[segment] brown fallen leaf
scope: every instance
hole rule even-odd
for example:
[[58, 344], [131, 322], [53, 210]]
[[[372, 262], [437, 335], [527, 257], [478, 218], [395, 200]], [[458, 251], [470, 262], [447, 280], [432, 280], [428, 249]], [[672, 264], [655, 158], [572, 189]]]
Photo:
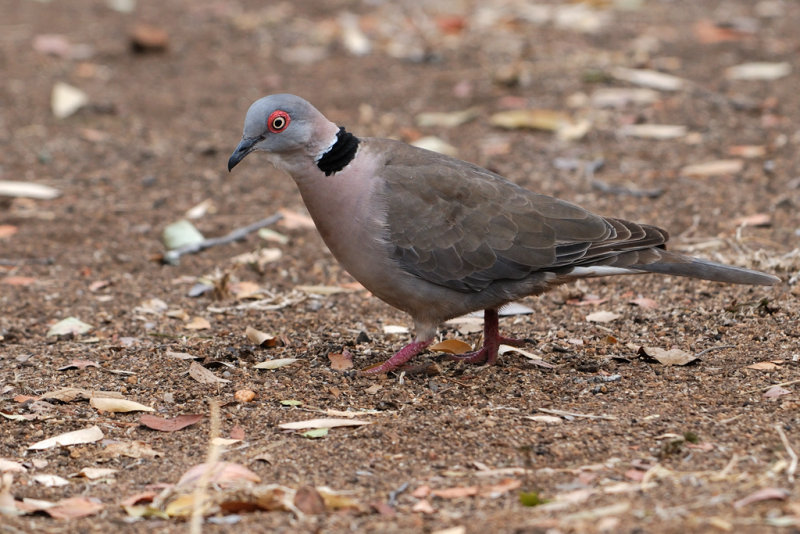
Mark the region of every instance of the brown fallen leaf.
[[245, 439], [246, 434], [244, 428], [236, 423], [231, 429], [229, 434], [231, 439], [240, 441]]
[[294, 505], [303, 513], [311, 515], [318, 515], [326, 512], [325, 502], [321, 494], [312, 486], [303, 486], [298, 489], [293, 500]]
[[99, 367], [99, 364], [96, 362], [88, 360], [74, 359], [70, 361], [70, 363], [56, 370], [60, 371], [72, 369], [84, 369], [89, 366], [94, 367]]
[[463, 354], [472, 350], [472, 346], [469, 344], [463, 341], [455, 339], [448, 339], [434, 344], [429, 347], [429, 350], [457, 355]]
[[135, 441], [116, 442], [107, 444], [102, 452], [103, 456], [109, 458], [125, 457], [137, 459], [142, 458], [154, 458], [158, 456], [163, 456], [163, 453], [155, 450], [145, 441]]
[[789, 490], [781, 488], [771, 488], [765, 488], [756, 491], [745, 497], [734, 502], [733, 506], [738, 509], [753, 503], [768, 500], [785, 500], [789, 497], [791, 493]]
[[247, 326], [246, 329], [245, 334], [249, 341], [254, 344], [262, 347], [269, 348], [276, 347], [278, 340], [276, 336], [263, 332], [249, 326]]
[[145, 491], [130, 496], [122, 500], [119, 504], [124, 507], [137, 505], [138, 504], [149, 503], [153, 502], [153, 501], [158, 494], [154, 491]]
[[757, 370], [773, 370], [777, 368], [778, 364], [773, 361], [764, 361], [760, 362], [757, 362], [753, 364], [746, 366], [747, 368]]
[[341, 353], [329, 353], [328, 357], [330, 361], [330, 365], [331, 369], [339, 371], [344, 371], [353, 368], [352, 354], [346, 350]]
[[431, 514], [435, 513], [435, 510], [427, 499], [423, 499], [415, 503], [412, 507], [412, 511], [416, 512], [420, 512], [424, 514]]
[[758, 213], [752, 215], [740, 217], [734, 220], [734, 224], [738, 226], [751, 227], [769, 227], [772, 223], [772, 218], [770, 214], [764, 213]]
[[118, 392], [108, 391], [95, 391], [78, 388], [69, 387], [45, 393], [38, 397], [39, 400], [55, 400], [66, 403], [72, 402], [76, 400], [88, 400], [95, 396], [110, 398], [123, 398], [122, 394]]
[[228, 379], [217, 377], [215, 374], [198, 363], [193, 361], [190, 365], [189, 371], [189, 375], [194, 379], [200, 383], [207, 384], [214, 384], [229, 383]]
[[676, 365], [681, 366], [686, 365], [691, 362], [697, 360], [696, 356], [680, 349], [671, 349], [667, 350], [657, 347], [649, 347], [642, 346], [639, 350], [639, 354], [653, 359], [666, 366], [672, 366]]
[[19, 286], [27, 286], [36, 283], [37, 279], [32, 277], [20, 276], [7, 276], [1, 279], [0, 278], [0, 283], [8, 285]]
[[775, 399], [780, 397], [791, 393], [791, 391], [784, 388], [778, 385], [774, 385], [767, 390], [762, 396], [767, 399]]
[[743, 170], [744, 166], [744, 160], [740, 159], [725, 159], [723, 160], [716, 160], [684, 166], [681, 170], [681, 174], [685, 176], [694, 177], [704, 177], [737, 174]]
[[445, 499], [453, 499], [477, 495], [480, 489], [479, 486], [464, 486], [462, 487], [455, 487], [440, 489], [435, 489], [431, 491], [431, 495]]
[[753, 37], [753, 32], [745, 31], [728, 26], [719, 25], [709, 20], [700, 20], [694, 24], [693, 31], [696, 38], [701, 44], [714, 44], [729, 41], [739, 41]]
[[7, 238], [12, 236], [17, 233], [18, 227], [13, 225], [9, 225], [5, 224], [6, 225], [0, 225], [0, 239]]
[[496, 498], [505, 493], [518, 489], [523, 484], [520, 480], [509, 478], [505, 478], [496, 484], [485, 486], [481, 486], [478, 493], [479, 495], [492, 498]]
[[658, 308], [658, 303], [654, 300], [649, 298], [643, 297], [639, 297], [629, 301], [629, 303], [640, 307], [646, 309], [654, 309]]
[[732, 156], [746, 158], [757, 158], [765, 156], [767, 152], [766, 146], [762, 145], [736, 145], [729, 147], [728, 154]]
[[139, 418], [139, 423], [154, 430], [169, 432], [180, 430], [196, 423], [202, 420], [204, 416], [201, 414], [186, 414], [177, 416], [173, 418], [167, 419], [161, 417], [148, 414], [144, 414]]
[[208, 478], [208, 482], [224, 488], [235, 484], [237, 481], [244, 480], [255, 483], [259, 483], [261, 479], [257, 474], [240, 464], [229, 462], [217, 462], [213, 464], [203, 463], [194, 466], [184, 473], [176, 485], [182, 487], [189, 487], [193, 486], [209, 471]]
[[87, 497], [71, 497], [57, 502], [54, 506], [44, 509], [44, 512], [56, 519], [72, 519], [90, 516], [99, 512], [105, 507], [98, 499]]
[[431, 487], [427, 485], [423, 485], [416, 488], [412, 493], [411, 491], [411, 496], [418, 498], [425, 498], [429, 496], [431, 492]]
[[211, 328], [210, 322], [206, 319], [197, 315], [196, 317], [192, 318], [188, 323], [184, 325], [184, 328], [191, 330], [202, 330]]

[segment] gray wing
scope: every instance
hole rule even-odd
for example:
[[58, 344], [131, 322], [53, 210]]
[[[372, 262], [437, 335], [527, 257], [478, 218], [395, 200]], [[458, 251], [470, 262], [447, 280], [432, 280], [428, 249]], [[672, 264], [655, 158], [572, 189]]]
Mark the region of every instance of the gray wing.
[[648, 249], [662, 245], [668, 238], [666, 232], [657, 228], [598, 216], [570, 203], [528, 191], [487, 170], [443, 155], [404, 146], [402, 150], [397, 147], [387, 147], [388, 156], [381, 174], [385, 181], [388, 241], [393, 249], [393, 256], [405, 270], [430, 282], [465, 292], [481, 291], [498, 280], [520, 280], [537, 271], [569, 272], [574, 266], [603, 265], [622, 267], [657, 260], [658, 255], [648, 258]]

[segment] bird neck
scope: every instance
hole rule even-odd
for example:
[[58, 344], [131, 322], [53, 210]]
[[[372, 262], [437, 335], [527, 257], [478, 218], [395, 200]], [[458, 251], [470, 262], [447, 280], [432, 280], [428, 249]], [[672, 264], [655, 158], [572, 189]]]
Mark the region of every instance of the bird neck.
[[318, 168], [328, 176], [340, 171], [350, 163], [355, 158], [360, 140], [352, 134], [346, 131], [344, 127], [339, 127], [335, 140], [330, 147], [319, 156], [315, 161]]

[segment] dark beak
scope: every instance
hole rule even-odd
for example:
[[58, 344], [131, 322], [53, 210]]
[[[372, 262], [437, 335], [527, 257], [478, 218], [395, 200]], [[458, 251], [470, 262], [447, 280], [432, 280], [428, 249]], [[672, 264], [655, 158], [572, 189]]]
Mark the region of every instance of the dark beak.
[[229, 172], [253, 150], [255, 144], [262, 139], [255, 137], [250, 138], [243, 138], [238, 145], [228, 160], [228, 168]]

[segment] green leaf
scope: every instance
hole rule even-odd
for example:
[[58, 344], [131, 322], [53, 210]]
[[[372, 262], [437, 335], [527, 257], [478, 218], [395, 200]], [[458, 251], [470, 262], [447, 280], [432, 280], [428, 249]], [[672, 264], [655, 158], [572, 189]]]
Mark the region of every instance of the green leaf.
[[329, 432], [329, 428], [320, 428], [316, 429], [313, 429], [303, 433], [302, 436], [310, 439], [314, 439], [323, 438], [327, 436]]
[[537, 506], [543, 504], [548, 501], [541, 498], [538, 492], [519, 492], [519, 500], [522, 505], [528, 507], [532, 507]]

